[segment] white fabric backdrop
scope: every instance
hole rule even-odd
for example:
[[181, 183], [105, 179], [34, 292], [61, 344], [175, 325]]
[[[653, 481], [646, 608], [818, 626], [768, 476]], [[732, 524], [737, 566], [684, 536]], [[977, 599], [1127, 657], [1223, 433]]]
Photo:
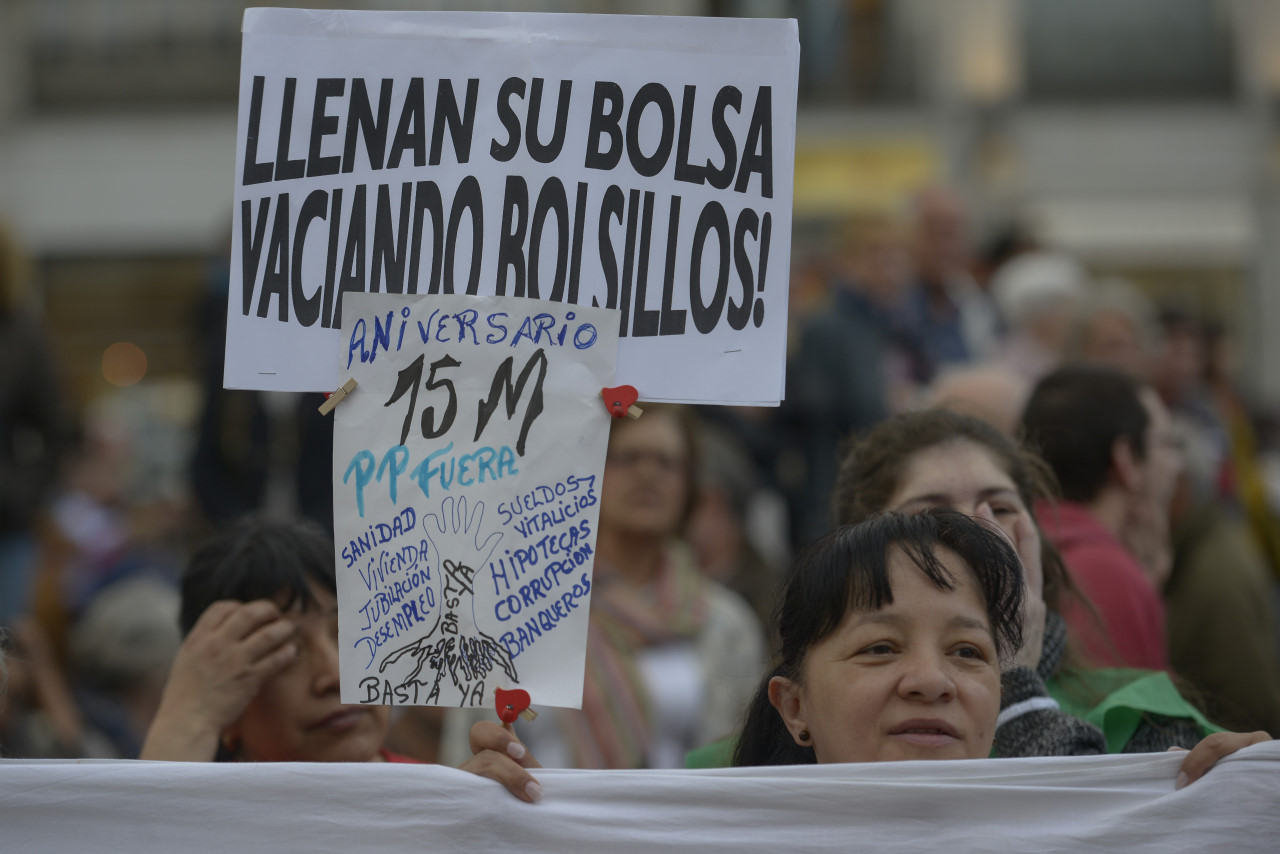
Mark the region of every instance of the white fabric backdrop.
[[1276, 851], [1280, 830], [1280, 741], [1251, 747], [1221, 762], [1205, 779], [1175, 793], [1173, 785], [1181, 754], [898, 763], [795, 768], [628, 772], [545, 770], [538, 773], [546, 798], [537, 806], [521, 803], [489, 781], [439, 766], [295, 764], [230, 765], [93, 761], [0, 761], [0, 849], [9, 852], [298, 852], [559, 851], [651, 852], [656, 850], [741, 851], [1085, 851]]

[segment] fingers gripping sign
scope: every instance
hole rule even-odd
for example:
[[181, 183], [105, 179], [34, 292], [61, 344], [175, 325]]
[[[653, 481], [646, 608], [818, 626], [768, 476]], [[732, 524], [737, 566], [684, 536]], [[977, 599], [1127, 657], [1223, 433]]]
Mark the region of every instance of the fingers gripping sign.
[[478, 500], [470, 508], [466, 497], [447, 497], [442, 501], [439, 513], [424, 514], [423, 531], [429, 542], [432, 562], [439, 568], [442, 591], [439, 616], [430, 632], [413, 642], [389, 652], [378, 668], [383, 673], [408, 657], [414, 663], [400, 684], [401, 690], [411, 686], [416, 697], [430, 704], [469, 706], [483, 705], [487, 700], [486, 683], [499, 669], [510, 682], [519, 682], [512, 656], [505, 646], [479, 628], [475, 616], [475, 582], [477, 569], [486, 565], [502, 537], [502, 532], [487, 532], [483, 525], [484, 505]]
[[1267, 732], [1257, 731], [1252, 733], [1220, 732], [1211, 734], [1199, 742], [1187, 755], [1182, 762], [1175, 783], [1175, 788], [1180, 789], [1198, 780], [1211, 770], [1218, 761], [1246, 747], [1272, 740]]
[[474, 725], [470, 731], [470, 745], [473, 755], [471, 759], [461, 765], [461, 769], [487, 777], [502, 784], [515, 796], [527, 802], [535, 803], [541, 800], [543, 795], [541, 786], [527, 769], [542, 767], [511, 730], [490, 721], [484, 721]]

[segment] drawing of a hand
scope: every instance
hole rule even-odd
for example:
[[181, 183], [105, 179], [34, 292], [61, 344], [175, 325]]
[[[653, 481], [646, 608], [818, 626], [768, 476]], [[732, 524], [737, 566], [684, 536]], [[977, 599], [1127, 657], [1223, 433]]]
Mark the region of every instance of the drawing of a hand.
[[[456, 538], [460, 535], [471, 534], [468, 546], [474, 546], [474, 556], [456, 553], [456, 543], [450, 543], [452, 555], [459, 562], [477, 569], [486, 565], [503, 536], [500, 531], [492, 532], [481, 542], [484, 503], [476, 500], [473, 508], [469, 508], [467, 498], [463, 496], [456, 499], [450, 495], [442, 501], [440, 514], [430, 513], [423, 515], [423, 530], [437, 556], [443, 554], [436, 541], [447, 537]], [[427, 521], [434, 523], [435, 535]]]

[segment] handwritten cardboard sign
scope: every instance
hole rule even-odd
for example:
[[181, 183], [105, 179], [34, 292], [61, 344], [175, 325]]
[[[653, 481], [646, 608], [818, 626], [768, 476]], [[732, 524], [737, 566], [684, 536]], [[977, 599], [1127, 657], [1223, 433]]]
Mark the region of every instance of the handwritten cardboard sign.
[[774, 404], [783, 396], [798, 49], [795, 21], [578, 15], [317, 11], [250, 8], [244, 22], [225, 385], [235, 388], [330, 391], [343, 381], [335, 355], [353, 296], [361, 293], [501, 295], [618, 309], [618, 382], [636, 386], [642, 399]]
[[492, 705], [495, 688], [523, 688], [541, 705], [580, 706], [600, 482], [611, 417], [600, 400], [600, 389], [612, 383], [617, 342], [617, 311], [508, 297], [352, 295], [345, 302], [340, 358], [344, 374], [357, 380], [357, 387], [335, 410], [334, 466], [335, 546], [338, 574], [340, 664], [343, 702], [467, 706]]

